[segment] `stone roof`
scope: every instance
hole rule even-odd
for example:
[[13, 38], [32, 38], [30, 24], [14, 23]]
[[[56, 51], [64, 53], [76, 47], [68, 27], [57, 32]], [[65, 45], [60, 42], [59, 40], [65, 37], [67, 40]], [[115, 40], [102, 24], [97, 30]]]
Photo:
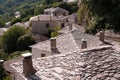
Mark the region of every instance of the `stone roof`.
[[[58, 31], [60, 33], [65, 34], [63, 33], [67, 33], [71, 30], [69, 30], [69, 26], [68, 25]], [[74, 26], [72, 26], [72, 30], [76, 30], [78, 29]]]
[[72, 13], [74, 14], [68, 15], [68, 21], [75, 22], [76, 22], [76, 21], [78, 17], [77, 13]]
[[18, 26], [28, 28], [30, 23], [29, 21], [27, 22], [21, 22], [23, 23], [19, 22], [18, 22], [13, 25]]
[[65, 2], [76, 2], [78, 0], [62, 0]]
[[54, 12], [68, 12], [68, 11], [62, 8], [58, 7], [55, 8], [51, 11]]
[[47, 12], [46, 11], [50, 12], [55, 8], [51, 7], [53, 8], [48, 8], [43, 11]]
[[[81, 41], [83, 39], [87, 39], [88, 43], [88, 48], [92, 47], [96, 47], [102, 45], [102, 43], [99, 39], [99, 38], [85, 33], [77, 31], [78, 30], [75, 30], [71, 31], [67, 33], [60, 35], [56, 37], [57, 44], [57, 48], [60, 53], [73, 52], [77, 50], [78, 49], [80, 49]], [[50, 51], [51, 53], [50, 46], [50, 40], [48, 40], [46, 41], [37, 43], [37, 44], [30, 46], [33, 48], [35, 48], [41, 50]]]
[[46, 12], [61, 12], [59, 13], [64, 12], [70, 12], [62, 8], [58, 7], [55, 8], [51, 7], [53, 8], [48, 8], [43, 11]]
[[50, 15], [38, 15], [33, 17], [32, 18], [31, 16], [30, 21], [39, 21], [37, 20], [42, 21], [46, 21], [55, 20], [59, 20], [55, 17]]
[[[73, 38], [71, 33], [67, 33], [62, 35], [61, 35], [57, 37], [56, 38], [57, 44], [57, 48], [60, 53], [72, 52], [78, 49], [77, 48], [75, 41], [74, 43], [74, 38]], [[32, 48], [36, 48], [37, 49], [51, 52], [50, 45], [50, 40], [45, 41], [41, 42], [40, 42], [36, 44], [31, 46]]]
[[[85, 32], [84, 27], [81, 26], [77, 24], [73, 23], [72, 28], [72, 30], [79, 30], [79, 31], [84, 33]], [[70, 31], [69, 28], [69, 23], [68, 23], [64, 25], [66, 26], [58, 31], [58, 32], [64, 34], [64, 33], [68, 33]]]
[[78, 31], [74, 31], [72, 34], [72, 35], [74, 38], [76, 42], [77, 46], [81, 47], [81, 41], [82, 39], [86, 39], [87, 40], [87, 44], [88, 48], [93, 47], [95, 47], [100, 46], [104, 43], [100, 41], [99, 38], [92, 35], [87, 34], [83, 32]]
[[115, 37], [119, 37], [120, 39], [120, 33], [116, 33], [112, 31], [114, 30], [106, 30], [105, 32], [105, 36]]
[[[48, 57], [44, 58], [37, 58], [33, 59], [33, 64], [34, 68], [38, 71], [35, 74], [30, 76], [27, 80], [119, 80], [120, 78], [120, 52], [116, 52], [112, 47], [106, 46], [100, 46], [102, 47], [97, 47], [93, 49], [90, 49], [73, 52], [65, 54], [61, 54]], [[25, 79], [27, 79], [23, 76], [22, 71], [22, 60], [19, 61], [15, 63], [12, 63], [11, 66]]]

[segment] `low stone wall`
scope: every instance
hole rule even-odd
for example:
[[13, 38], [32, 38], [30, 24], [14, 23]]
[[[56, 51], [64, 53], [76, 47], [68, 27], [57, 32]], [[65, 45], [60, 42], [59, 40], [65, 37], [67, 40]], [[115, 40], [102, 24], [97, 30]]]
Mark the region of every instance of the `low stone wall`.
[[110, 36], [105, 36], [105, 39], [115, 41], [120, 42], [120, 37], [116, 37]]

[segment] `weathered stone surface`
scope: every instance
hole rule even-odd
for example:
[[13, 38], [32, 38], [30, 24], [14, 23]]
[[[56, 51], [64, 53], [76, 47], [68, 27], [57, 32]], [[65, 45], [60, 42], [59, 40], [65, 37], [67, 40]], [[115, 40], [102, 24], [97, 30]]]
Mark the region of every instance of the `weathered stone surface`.
[[[78, 77], [78, 80], [118, 80], [116, 79], [120, 78], [120, 57], [119, 59], [120, 52], [117, 52], [117, 53], [111, 48], [108, 49], [106, 48], [107, 49], [91, 50], [83, 52], [77, 52], [79, 51], [70, 54], [70, 53], [63, 56], [51, 56], [47, 58], [39, 58], [33, 59], [33, 64], [34, 68], [38, 71], [35, 74], [37, 75], [35, 76], [33, 75], [32, 77], [36, 77], [36, 76], [40, 78], [43, 80], [77, 80]], [[18, 73], [22, 74], [22, 61], [11, 64], [11, 65]], [[114, 54], [118, 54], [118, 55], [114, 55]], [[38, 80], [40, 79], [35, 79]], [[33, 78], [32, 80], [34, 80]]]

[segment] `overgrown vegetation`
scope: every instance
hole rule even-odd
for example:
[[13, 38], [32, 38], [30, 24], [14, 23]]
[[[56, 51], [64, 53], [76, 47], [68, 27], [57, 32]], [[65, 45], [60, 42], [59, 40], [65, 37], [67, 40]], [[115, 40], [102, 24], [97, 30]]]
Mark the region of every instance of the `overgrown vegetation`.
[[10, 53], [16, 51], [20, 51], [29, 50], [29, 47], [27, 46], [34, 44], [35, 42], [31, 35], [30, 34], [29, 32], [28, 34], [28, 30], [22, 27], [16, 26], [11, 27], [7, 32], [5, 32], [1, 39], [1, 46], [4, 51], [8, 53]]
[[120, 22], [119, 24], [120, 18], [120, 0], [81, 0], [81, 5], [79, 11], [78, 10], [79, 18], [80, 22], [82, 23], [83, 21], [86, 22], [87, 25], [86, 30], [87, 32], [95, 34], [98, 31], [102, 29], [112, 29], [116, 32], [120, 32], [120, 26], [119, 28]]
[[0, 28], [4, 27], [5, 26], [5, 22], [3, 18], [0, 17]]
[[[34, 15], [42, 14], [44, 10], [45, 9], [51, 7], [60, 7], [65, 9], [69, 11], [71, 13], [69, 14], [76, 12], [78, 8], [77, 6], [77, 2], [73, 3], [69, 3], [61, 2], [63, 0], [28, 0], [30, 1], [26, 0], [6, 0], [2, 2], [2, 5], [0, 2], [0, 4], [2, 7], [0, 9], [0, 13], [1, 17], [5, 19], [5, 21], [10, 21], [11, 19], [12, 23], [13, 24], [17, 22], [23, 22], [28, 21], [31, 16], [36, 16]], [[16, 11], [19, 11], [21, 14], [21, 18], [17, 19], [16, 20], [14, 16]]]
[[[3, 36], [0, 36], [0, 59], [7, 60], [17, 57], [26, 52], [29, 52], [30, 48], [29, 49], [29, 45], [31, 45], [35, 43], [34, 39], [32, 37], [29, 32], [30, 32], [29, 30], [22, 27], [16, 26], [11, 27], [7, 32], [5, 32]], [[0, 80], [11, 80], [6, 71], [4, 70], [3, 65], [2, 66], [0, 62]]]
[[7, 73], [4, 69], [3, 65], [0, 63], [0, 80], [11, 80]]
[[49, 38], [58, 36], [58, 30], [60, 30], [60, 26], [55, 27], [54, 29], [51, 29], [49, 26], [48, 29], [48, 33], [44, 34], [44, 36], [49, 37]]

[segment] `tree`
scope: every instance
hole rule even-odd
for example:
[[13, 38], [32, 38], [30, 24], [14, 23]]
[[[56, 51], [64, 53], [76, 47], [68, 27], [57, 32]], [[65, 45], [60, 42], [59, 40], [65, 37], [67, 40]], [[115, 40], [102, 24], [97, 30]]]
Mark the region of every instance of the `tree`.
[[17, 42], [17, 50], [22, 50], [20, 51], [26, 50], [30, 50], [30, 47], [28, 46], [35, 44], [35, 40], [33, 39], [31, 35], [24, 35], [20, 37], [19, 38]]
[[18, 39], [18, 38], [26, 33], [25, 31], [27, 31], [23, 28], [18, 26], [15, 26], [11, 27], [7, 32], [6, 31], [2, 37], [2, 46], [4, 51], [10, 53], [15, 51], [16, 49], [17, 51], [16, 46], [17, 48], [16, 43]]
[[87, 23], [87, 29], [93, 29], [88, 27], [92, 27], [91, 26], [95, 28], [94, 30], [101, 29], [109, 29], [107, 28], [112, 29], [115, 31], [120, 32], [120, 26], [119, 28], [120, 22], [119, 24], [120, 18], [120, 5], [119, 7], [120, 3], [120, 0], [82, 0], [81, 3], [81, 5], [79, 11], [79, 17], [80, 17], [84, 18], [81, 20], [84, 21], [84, 19]]

